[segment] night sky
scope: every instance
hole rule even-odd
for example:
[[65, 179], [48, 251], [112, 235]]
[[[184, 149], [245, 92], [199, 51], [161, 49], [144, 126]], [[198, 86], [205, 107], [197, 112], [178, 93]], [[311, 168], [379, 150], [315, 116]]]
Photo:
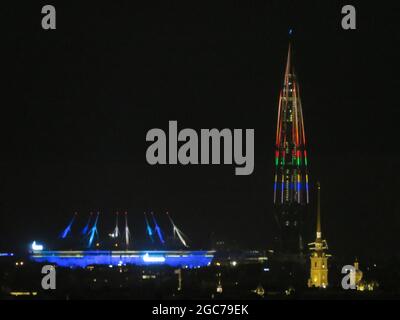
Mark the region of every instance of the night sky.
[[[373, 256], [392, 252], [397, 247], [400, 227], [399, 120], [400, 115], [398, 62], [399, 52], [399, 36], [397, 22], [400, 13], [399, 6], [388, 2], [320, 1], [219, 2], [181, 1], [167, 3], [122, 1], [95, 2], [37, 1], [3, 3], [2, 68], [2, 89], [0, 128], [0, 249], [22, 249], [32, 240], [45, 241], [55, 239], [75, 211], [80, 213], [79, 225], [84, 224], [89, 211], [101, 211], [99, 227], [102, 238], [113, 228], [114, 212], [128, 210], [134, 239], [144, 238], [143, 211], [153, 210], [160, 215], [160, 225], [169, 227], [164, 212], [168, 210], [177, 224], [197, 247], [209, 247], [211, 237], [228, 240], [248, 248], [270, 248], [276, 227], [272, 215], [274, 143], [278, 98], [282, 82], [288, 43], [288, 30], [293, 27], [294, 59], [301, 91], [312, 183], [321, 182], [323, 231], [333, 255]], [[168, 120], [177, 120], [179, 128], [255, 128], [255, 170], [251, 176], [234, 176], [234, 166], [149, 166], [144, 155], [149, 144], [145, 139], [148, 130], [158, 127], [168, 131]], [[346, 31], [341, 28], [341, 6], [354, 3], [357, 10], [357, 30]], [[41, 29], [41, 7], [52, 3], [57, 9], [57, 29], [49, 32]]]

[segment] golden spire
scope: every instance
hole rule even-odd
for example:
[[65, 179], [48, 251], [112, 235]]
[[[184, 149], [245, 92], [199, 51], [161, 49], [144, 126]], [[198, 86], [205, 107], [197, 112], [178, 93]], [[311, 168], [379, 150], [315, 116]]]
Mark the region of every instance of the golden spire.
[[321, 187], [319, 182], [317, 182], [317, 219], [316, 234], [316, 238], [315, 242], [308, 244], [314, 247], [309, 248], [314, 252], [311, 253], [310, 260], [310, 277], [308, 283], [308, 287], [320, 287], [325, 288], [328, 284], [328, 258], [330, 255], [326, 254], [326, 250], [328, 249], [327, 242], [322, 239], [321, 224], [321, 210], [320, 191]]
[[321, 225], [321, 220], [320, 203], [320, 188], [321, 190], [320, 184], [321, 183], [317, 182], [317, 225], [316, 236], [317, 240], [322, 238]]

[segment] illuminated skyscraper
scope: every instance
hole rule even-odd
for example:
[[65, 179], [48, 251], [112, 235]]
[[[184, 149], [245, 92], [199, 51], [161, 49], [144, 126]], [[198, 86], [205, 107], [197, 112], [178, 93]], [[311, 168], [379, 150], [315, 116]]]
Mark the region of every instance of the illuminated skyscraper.
[[310, 261], [310, 277], [308, 281], [308, 287], [317, 287], [326, 288], [328, 284], [328, 266], [327, 262], [329, 255], [325, 252], [328, 248], [327, 242], [322, 239], [321, 225], [320, 202], [320, 185], [318, 182], [317, 187], [317, 195], [318, 199], [317, 210], [317, 219], [316, 238], [315, 242], [309, 244], [311, 252]]
[[283, 87], [280, 93], [279, 100], [276, 134], [275, 166], [274, 187], [274, 203], [275, 213], [280, 231], [280, 240], [281, 252], [289, 254], [300, 254], [303, 250], [303, 226], [309, 199], [306, 141], [301, 100], [299, 87], [292, 63], [292, 47], [289, 43], [286, 67], [284, 76]]

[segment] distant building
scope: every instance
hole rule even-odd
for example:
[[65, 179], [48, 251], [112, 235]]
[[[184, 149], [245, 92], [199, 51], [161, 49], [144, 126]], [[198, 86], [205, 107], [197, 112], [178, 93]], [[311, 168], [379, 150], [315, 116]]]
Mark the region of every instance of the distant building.
[[380, 285], [375, 281], [368, 281], [364, 279], [363, 278], [363, 273], [359, 268], [359, 263], [357, 259], [356, 259], [354, 263], [354, 272], [355, 274], [353, 276], [355, 280], [356, 289], [359, 291], [372, 291], [378, 287]]

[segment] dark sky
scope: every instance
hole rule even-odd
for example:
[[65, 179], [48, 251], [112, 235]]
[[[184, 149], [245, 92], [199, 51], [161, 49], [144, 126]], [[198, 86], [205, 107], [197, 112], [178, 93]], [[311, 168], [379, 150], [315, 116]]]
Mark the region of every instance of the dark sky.
[[[282, 81], [288, 43], [288, 28], [294, 28], [294, 61], [300, 82], [312, 181], [321, 180], [323, 229], [333, 254], [370, 255], [389, 252], [397, 247], [400, 227], [398, 119], [400, 115], [398, 66], [399, 48], [398, 18], [400, 13], [394, 2], [353, 3], [357, 10], [357, 31], [341, 30], [341, 7], [348, 2], [332, 1], [281, 1], [237, 2], [195, 1], [189, 5], [185, 1], [135, 4], [131, 1], [86, 2], [46, 1], [3, 3], [2, 78], [7, 81], [2, 85], [0, 128], [0, 248], [21, 248], [32, 240], [54, 239], [75, 211], [80, 212], [82, 224], [90, 210], [101, 210], [100, 230], [103, 234], [111, 230], [114, 210], [129, 210], [134, 238], [144, 237], [143, 211], [153, 210], [159, 213], [169, 210], [182, 230], [199, 246], [206, 246], [213, 232], [217, 238], [234, 240], [244, 247], [269, 248], [275, 227], [272, 213], [274, 137], [279, 89]], [[157, 127], [167, 130], [169, 120], [177, 120], [180, 128], [255, 128], [255, 170], [251, 176], [235, 176], [233, 166], [149, 166], [145, 158], [147, 130]], [[57, 9], [57, 31], [41, 30], [41, 6], [52, 3]], [[166, 228], [165, 216], [161, 216], [161, 224]]]

